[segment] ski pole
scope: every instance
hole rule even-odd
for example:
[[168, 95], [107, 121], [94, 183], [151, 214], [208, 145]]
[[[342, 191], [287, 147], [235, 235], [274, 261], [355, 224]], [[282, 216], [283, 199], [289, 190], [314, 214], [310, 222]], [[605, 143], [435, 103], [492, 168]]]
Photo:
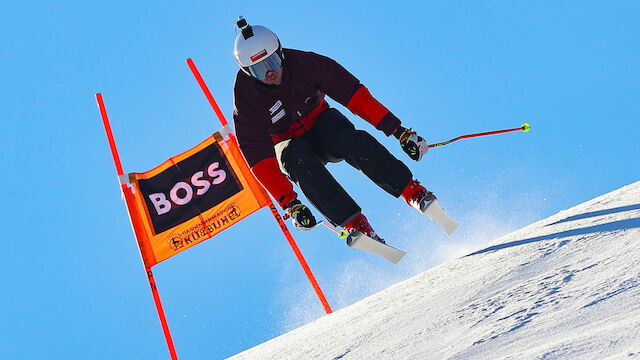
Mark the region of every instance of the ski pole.
[[530, 125], [526, 123], [521, 126], [521, 127], [510, 129], [499, 130], [487, 132], [463, 135], [447, 141], [428, 145], [429, 148], [437, 147], [447, 145], [454, 142], [465, 138], [469, 138], [483, 136], [503, 133], [521, 130], [527, 133], [530, 129]]
[[323, 225], [337, 234], [340, 239], [344, 239], [348, 236], [348, 232], [345, 230], [344, 229], [340, 230], [325, 221], [322, 221], [318, 223], [318, 225], [322, 224]]
[[[325, 221], [321, 221], [316, 223], [316, 225], [312, 228], [314, 228], [320, 225], [323, 225], [330, 230], [334, 232], [339, 235], [338, 236], [339, 238], [344, 239], [348, 236], [348, 232], [347, 231], [343, 229], [341, 230], [337, 228]], [[283, 217], [285, 221], [292, 217], [286, 213], [285, 213]]]

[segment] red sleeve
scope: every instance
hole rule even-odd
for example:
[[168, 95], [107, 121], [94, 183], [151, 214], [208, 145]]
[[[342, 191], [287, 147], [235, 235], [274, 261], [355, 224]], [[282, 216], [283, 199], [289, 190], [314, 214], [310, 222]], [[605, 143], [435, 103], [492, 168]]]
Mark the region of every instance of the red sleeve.
[[363, 84], [355, 93], [347, 104], [347, 108], [354, 113], [373, 125], [378, 129], [382, 131], [388, 136], [392, 134], [400, 125], [400, 120], [396, 117], [383, 105], [372, 96], [366, 87]]
[[277, 161], [273, 156], [260, 161], [251, 167], [252, 172], [261, 183], [276, 200], [283, 209], [292, 200], [297, 198], [297, 194], [293, 190], [293, 188], [290, 182], [281, 172]]

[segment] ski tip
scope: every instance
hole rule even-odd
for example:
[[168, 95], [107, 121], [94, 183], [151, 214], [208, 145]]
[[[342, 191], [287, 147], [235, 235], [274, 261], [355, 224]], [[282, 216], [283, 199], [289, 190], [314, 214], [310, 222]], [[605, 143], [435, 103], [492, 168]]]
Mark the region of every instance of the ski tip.
[[450, 236], [456, 231], [460, 224], [454, 221], [451, 225], [444, 229], [446, 233]]
[[387, 244], [379, 242], [357, 231], [353, 231], [347, 238], [346, 242], [348, 246], [354, 248], [366, 251], [379, 256], [395, 264], [397, 264], [406, 254], [406, 252], [395, 248]]
[[385, 258], [394, 264], [397, 264], [405, 257], [406, 253], [407, 252], [402, 251], [395, 257], [387, 257]]

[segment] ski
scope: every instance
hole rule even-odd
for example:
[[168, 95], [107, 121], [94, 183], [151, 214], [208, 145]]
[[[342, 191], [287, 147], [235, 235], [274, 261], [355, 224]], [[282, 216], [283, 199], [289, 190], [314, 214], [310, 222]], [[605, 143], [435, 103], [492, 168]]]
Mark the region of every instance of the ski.
[[346, 243], [350, 247], [363, 250], [374, 254], [384, 258], [395, 264], [397, 264], [407, 253], [391, 246], [377, 241], [365, 235], [358, 231], [355, 231], [347, 236]]
[[458, 228], [459, 224], [448, 215], [440, 205], [437, 199], [433, 199], [430, 203], [428, 207], [422, 211], [425, 215], [429, 216], [432, 220], [439, 224], [448, 235], [450, 235]]

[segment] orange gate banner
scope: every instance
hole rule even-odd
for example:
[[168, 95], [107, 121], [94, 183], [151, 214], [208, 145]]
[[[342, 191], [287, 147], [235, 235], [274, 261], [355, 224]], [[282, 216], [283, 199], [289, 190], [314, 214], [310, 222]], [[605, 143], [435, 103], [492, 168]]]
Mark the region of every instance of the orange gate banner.
[[267, 194], [251, 173], [241, 155], [234, 137], [229, 141], [224, 141], [218, 132], [195, 147], [166, 161], [154, 169], [141, 173], [130, 173], [129, 178], [134, 188], [135, 209], [129, 210], [136, 213], [135, 217], [143, 231], [143, 239], [138, 239], [141, 245], [143, 260], [147, 266], [152, 266], [214, 236], [270, 202]]

